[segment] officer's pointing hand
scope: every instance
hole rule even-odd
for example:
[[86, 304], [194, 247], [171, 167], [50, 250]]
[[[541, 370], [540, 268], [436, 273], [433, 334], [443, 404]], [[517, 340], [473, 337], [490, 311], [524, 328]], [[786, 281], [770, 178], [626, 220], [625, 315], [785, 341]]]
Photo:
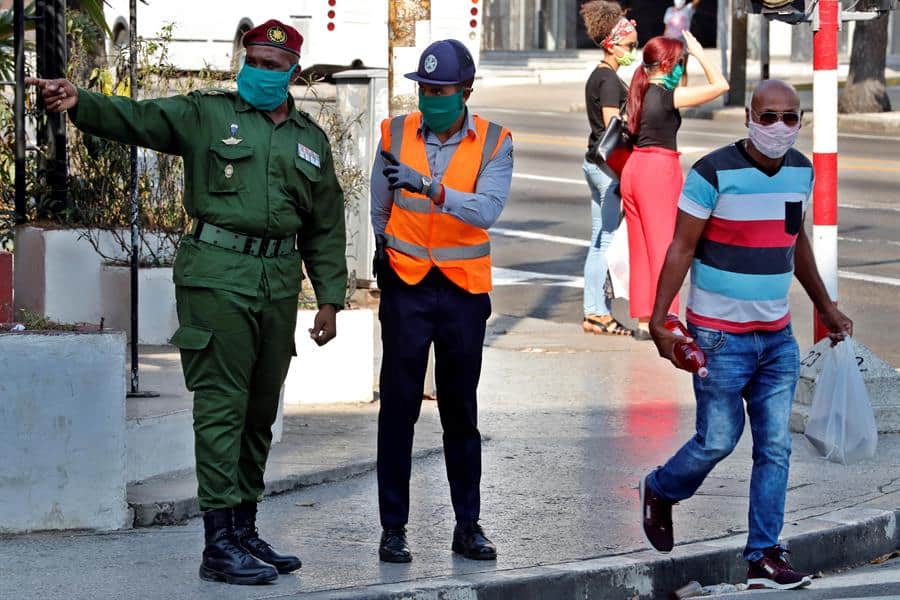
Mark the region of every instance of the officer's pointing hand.
[[320, 307], [314, 319], [314, 326], [308, 330], [311, 338], [318, 346], [323, 346], [336, 336], [336, 309], [334, 305], [326, 304]]
[[64, 79], [43, 79], [30, 77], [26, 77], [25, 84], [37, 86], [41, 91], [44, 104], [47, 110], [51, 112], [63, 112], [75, 107], [78, 101], [78, 90], [72, 83]]
[[399, 162], [395, 156], [390, 152], [382, 150], [381, 155], [387, 165], [382, 172], [384, 176], [388, 179], [390, 190], [404, 189], [416, 193], [423, 193], [423, 176], [413, 169], [404, 164]]

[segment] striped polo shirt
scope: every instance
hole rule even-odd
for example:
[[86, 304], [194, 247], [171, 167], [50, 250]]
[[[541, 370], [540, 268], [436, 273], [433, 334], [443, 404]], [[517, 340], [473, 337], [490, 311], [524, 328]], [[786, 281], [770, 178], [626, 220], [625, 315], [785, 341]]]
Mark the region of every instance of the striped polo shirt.
[[788, 295], [794, 271], [794, 247], [812, 191], [813, 171], [810, 161], [796, 149], [788, 150], [778, 171], [769, 174], [751, 158], [741, 141], [712, 152], [699, 160], [686, 178], [679, 202], [679, 209], [707, 222], [696, 250], [691, 272], [691, 285], [686, 317], [693, 325], [735, 333], [742, 333], [759, 330], [779, 330], [790, 322]]

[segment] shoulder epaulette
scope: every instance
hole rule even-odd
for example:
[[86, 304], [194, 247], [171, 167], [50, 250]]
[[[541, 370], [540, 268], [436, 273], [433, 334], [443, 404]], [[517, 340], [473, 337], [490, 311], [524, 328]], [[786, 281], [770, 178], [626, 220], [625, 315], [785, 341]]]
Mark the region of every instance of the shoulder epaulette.
[[200, 88], [202, 89], [194, 90], [194, 93], [205, 96], [234, 96], [236, 91], [222, 88]]
[[329, 140], [328, 134], [322, 126], [307, 112], [301, 109], [297, 109], [298, 113], [303, 117], [310, 123], [322, 132], [326, 139], [326, 141]]

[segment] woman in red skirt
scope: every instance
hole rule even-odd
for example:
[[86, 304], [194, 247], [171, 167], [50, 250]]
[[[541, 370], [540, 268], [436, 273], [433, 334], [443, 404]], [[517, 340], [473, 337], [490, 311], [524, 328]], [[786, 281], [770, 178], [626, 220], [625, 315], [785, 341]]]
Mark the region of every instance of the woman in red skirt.
[[[633, 336], [640, 340], [650, 340], [648, 325], [656, 293], [656, 286], [669, 244], [673, 239], [678, 199], [683, 181], [676, 141], [677, 132], [681, 124], [680, 108], [697, 106], [715, 99], [728, 91], [729, 84], [716, 67], [707, 59], [701, 46], [687, 30], [684, 34], [684, 42], [659, 36], [649, 40], [643, 49], [643, 63], [634, 74], [630, 87], [627, 108], [629, 127], [635, 141], [635, 148], [622, 173], [621, 190], [628, 231], [630, 268], [629, 300], [631, 316], [638, 319], [639, 325]], [[677, 87], [682, 75], [687, 54], [693, 55], [705, 71], [707, 84], [688, 87]], [[671, 306], [671, 312], [678, 314], [678, 297]]]

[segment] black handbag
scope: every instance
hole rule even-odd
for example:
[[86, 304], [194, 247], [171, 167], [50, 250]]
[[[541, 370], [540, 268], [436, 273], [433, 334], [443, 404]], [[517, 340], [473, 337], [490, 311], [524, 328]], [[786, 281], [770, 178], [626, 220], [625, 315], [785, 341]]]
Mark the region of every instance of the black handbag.
[[633, 141], [623, 118], [623, 113], [612, 117], [608, 123], [603, 135], [594, 148], [594, 156], [596, 164], [610, 177], [615, 180], [619, 180], [624, 167], [633, 150]]

